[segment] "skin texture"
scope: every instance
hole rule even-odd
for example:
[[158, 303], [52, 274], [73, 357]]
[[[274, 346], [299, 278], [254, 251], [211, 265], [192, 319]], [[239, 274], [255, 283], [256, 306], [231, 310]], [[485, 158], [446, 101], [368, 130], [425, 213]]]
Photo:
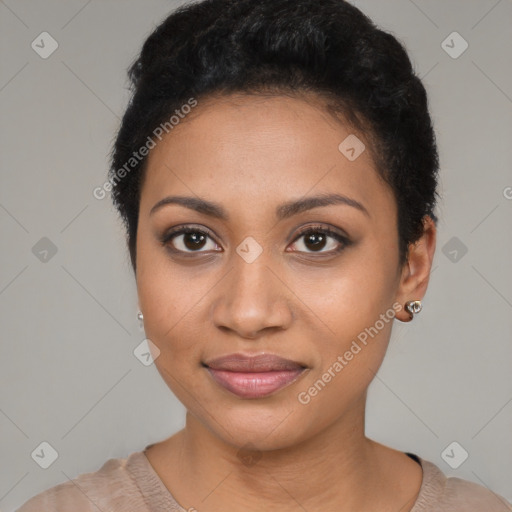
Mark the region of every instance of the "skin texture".
[[[421, 467], [402, 453], [364, 437], [366, 392], [386, 353], [393, 322], [389, 320], [368, 342], [306, 405], [298, 400], [298, 393], [309, 390], [361, 334], [395, 304], [424, 298], [435, 249], [436, 227], [426, 216], [424, 236], [410, 248], [409, 261], [400, 267], [398, 257], [397, 206], [392, 191], [376, 173], [367, 138], [344, 122], [334, 120], [314, 97], [234, 95], [203, 102], [151, 151], [141, 194], [137, 240], [137, 289], [147, 337], [161, 350], [154, 363], [165, 382], [187, 409], [185, 429], [148, 449], [148, 460], [182, 507], [204, 511], [331, 511], [371, 510], [405, 512], [411, 508], [421, 485]], [[272, 353], [309, 367], [297, 380], [269, 397], [243, 400], [216, 384], [201, 362], [235, 352], [249, 354]], [[338, 204], [314, 208], [278, 221], [274, 210], [283, 203], [326, 193], [339, 193], [362, 203], [369, 214], [347, 205]], [[160, 200], [171, 195], [202, 198], [222, 205], [230, 219], [220, 220], [177, 204], [167, 205], [150, 215], [151, 208]], [[170, 228], [186, 224], [213, 232], [195, 252], [180, 234], [164, 246], [159, 240]], [[317, 226], [337, 230], [351, 241], [347, 246], [330, 237], [316, 249], [297, 233], [301, 227]], [[349, 161], [337, 147], [350, 134], [356, 134], [368, 147], [355, 161]], [[249, 264], [235, 250], [250, 235], [264, 251]], [[395, 317], [405, 321], [409, 314], [402, 310]], [[251, 449], [252, 463], [240, 457]], [[171, 247], [187, 252], [188, 257], [170, 251]]]

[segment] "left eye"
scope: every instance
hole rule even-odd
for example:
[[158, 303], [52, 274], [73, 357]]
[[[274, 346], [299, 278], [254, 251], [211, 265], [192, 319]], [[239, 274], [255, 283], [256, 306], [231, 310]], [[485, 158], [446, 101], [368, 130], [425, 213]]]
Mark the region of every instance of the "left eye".
[[347, 239], [338, 233], [326, 228], [314, 228], [301, 233], [294, 243], [293, 245], [297, 245], [299, 252], [313, 253], [320, 252], [337, 252], [343, 249], [349, 243]]

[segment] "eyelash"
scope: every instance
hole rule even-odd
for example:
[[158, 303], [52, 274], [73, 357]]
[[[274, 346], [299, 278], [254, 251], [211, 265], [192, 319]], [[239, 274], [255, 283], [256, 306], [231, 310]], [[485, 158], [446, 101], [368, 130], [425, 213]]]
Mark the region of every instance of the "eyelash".
[[[334, 255], [339, 253], [352, 244], [351, 240], [328, 227], [317, 225], [313, 225], [299, 230], [300, 231], [291, 244], [295, 244], [301, 238], [311, 234], [322, 234], [333, 238], [342, 245], [335, 250], [325, 251], [312, 251], [308, 252], [300, 251], [292, 251], [304, 254], [321, 254]], [[161, 238], [162, 245], [167, 246], [171, 252], [187, 255], [194, 255], [205, 251], [183, 251], [169, 247], [169, 242], [174, 238], [180, 235], [193, 233], [207, 236], [212, 239], [214, 238], [213, 233], [205, 228], [199, 228], [189, 225], [173, 229], [165, 233]]]

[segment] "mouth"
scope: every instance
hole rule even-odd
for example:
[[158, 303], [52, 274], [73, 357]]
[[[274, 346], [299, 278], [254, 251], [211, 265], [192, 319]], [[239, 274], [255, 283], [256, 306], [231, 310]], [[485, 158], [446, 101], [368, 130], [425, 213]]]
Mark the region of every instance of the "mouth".
[[255, 398], [262, 398], [273, 394], [296, 381], [308, 368], [300, 363], [271, 354], [263, 354], [255, 356], [249, 356], [242, 354], [231, 354], [202, 363], [217, 384], [239, 397], [244, 399]]

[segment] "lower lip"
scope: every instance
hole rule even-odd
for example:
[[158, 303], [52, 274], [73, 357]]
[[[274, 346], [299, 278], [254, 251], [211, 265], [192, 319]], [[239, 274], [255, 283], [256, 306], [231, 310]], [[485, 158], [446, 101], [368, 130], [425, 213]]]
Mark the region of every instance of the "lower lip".
[[293, 382], [304, 372], [305, 368], [296, 370], [259, 372], [236, 372], [206, 368], [216, 382], [229, 391], [241, 398], [259, 398], [267, 396], [287, 386]]

